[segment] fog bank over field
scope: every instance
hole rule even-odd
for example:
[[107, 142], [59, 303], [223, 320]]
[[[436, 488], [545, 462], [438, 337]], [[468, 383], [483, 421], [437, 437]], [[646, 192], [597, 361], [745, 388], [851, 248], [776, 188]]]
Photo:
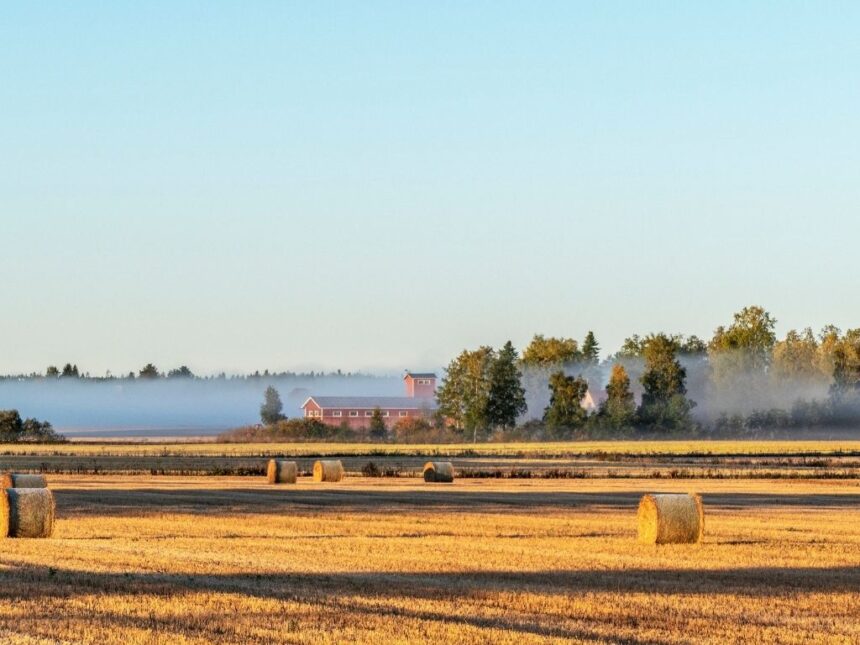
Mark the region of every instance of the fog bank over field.
[[333, 375], [314, 376], [298, 375], [236, 378], [106, 379], [51, 378], [0, 379], [0, 409], [17, 409], [23, 417], [33, 417], [50, 421], [57, 430], [68, 436], [157, 436], [214, 434], [230, 428], [259, 422], [259, 409], [265, 389], [271, 385], [280, 392], [286, 416], [300, 416], [302, 404], [310, 394], [325, 395], [365, 395], [396, 396], [404, 393], [401, 376], [360, 376]]
[[[748, 415], [755, 412], [775, 409], [790, 410], [799, 402], [824, 402], [828, 400], [832, 379], [816, 376], [775, 377], [769, 374], [750, 370], [733, 373], [731, 380], [714, 383], [711, 364], [705, 355], [697, 356], [678, 356], [678, 360], [686, 372], [687, 397], [696, 404], [691, 413], [696, 421], [711, 422], [722, 415]], [[613, 364], [622, 364], [630, 378], [630, 385], [637, 404], [641, 401], [643, 390], [641, 378], [645, 371], [644, 359], [637, 357], [618, 357], [595, 365], [570, 363], [561, 368], [522, 366], [522, 372], [528, 410], [522, 417], [523, 421], [540, 419], [550, 402], [549, 379], [552, 373], [561, 369], [567, 376], [582, 376], [589, 384], [589, 389], [599, 400], [603, 397]]]

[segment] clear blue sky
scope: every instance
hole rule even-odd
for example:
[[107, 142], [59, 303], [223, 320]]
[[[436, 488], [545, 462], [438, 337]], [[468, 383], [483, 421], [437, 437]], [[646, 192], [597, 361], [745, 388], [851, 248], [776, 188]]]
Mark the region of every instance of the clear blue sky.
[[779, 319], [779, 332], [795, 326], [860, 326], [860, 4], [854, 2], [592, 3], [58, 2], [8, 4], [0, 21], [0, 298], [0, 372], [42, 370], [69, 360], [94, 373], [136, 369], [149, 360], [166, 369], [183, 363], [200, 372], [315, 367], [391, 371], [438, 367], [462, 348], [511, 340], [521, 347], [535, 332], [580, 337], [590, 328], [609, 352], [632, 332], [676, 331], [707, 336], [744, 304], [762, 303]]

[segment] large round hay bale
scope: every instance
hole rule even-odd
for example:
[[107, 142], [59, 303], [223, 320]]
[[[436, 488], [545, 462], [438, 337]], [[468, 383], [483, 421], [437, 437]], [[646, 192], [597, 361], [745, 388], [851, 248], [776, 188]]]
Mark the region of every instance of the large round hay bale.
[[318, 482], [338, 482], [342, 480], [344, 476], [344, 469], [340, 460], [319, 460], [314, 463], [313, 472], [313, 481]]
[[453, 464], [449, 462], [432, 461], [426, 463], [423, 470], [424, 482], [450, 483], [454, 481], [454, 471]]
[[0, 487], [5, 488], [48, 488], [45, 476], [40, 474], [26, 474], [6, 472], [2, 476], [2, 481], [0, 481]]
[[53, 493], [48, 488], [11, 488], [0, 490], [0, 535], [11, 537], [34, 538], [44, 538], [49, 537], [53, 534], [55, 515], [55, 504]]
[[638, 534], [640, 542], [651, 544], [695, 543], [701, 541], [704, 530], [704, 512], [700, 496], [695, 494], [645, 494], [641, 500], [638, 509]]
[[267, 472], [267, 479], [269, 484], [290, 483], [296, 483], [298, 470], [296, 461], [289, 461], [272, 459], [268, 461]]

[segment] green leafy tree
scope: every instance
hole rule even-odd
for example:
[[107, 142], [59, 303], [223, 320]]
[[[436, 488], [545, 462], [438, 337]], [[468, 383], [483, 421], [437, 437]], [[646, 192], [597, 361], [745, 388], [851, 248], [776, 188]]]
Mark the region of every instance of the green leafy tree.
[[848, 394], [860, 394], [860, 328], [847, 331], [834, 350], [834, 377], [833, 390], [839, 397]]
[[0, 410], [0, 442], [7, 443], [27, 442], [42, 443], [56, 443], [66, 441], [65, 437], [55, 432], [50, 423], [30, 418], [23, 421], [17, 410]]
[[551, 394], [549, 406], [545, 409], [543, 418], [544, 422], [549, 429], [554, 431], [563, 430], [573, 430], [584, 426], [588, 418], [587, 412], [582, 406], [582, 402], [588, 390], [588, 383], [581, 377], [567, 376], [561, 370], [550, 375], [549, 386]]
[[273, 386], [268, 386], [264, 394], [264, 401], [260, 408], [260, 417], [262, 422], [267, 425], [271, 425], [286, 418], [282, 413], [283, 405], [279, 393]]
[[760, 306], [749, 306], [734, 315], [734, 322], [728, 327], [718, 327], [709, 345], [709, 356], [713, 371], [715, 382], [720, 383], [735, 380], [741, 374], [764, 374], [769, 368], [776, 339], [774, 331], [776, 320]]
[[639, 335], [635, 334], [625, 339], [620, 350], [616, 353], [614, 357], [616, 360], [626, 358], [638, 358], [642, 356], [644, 352], [644, 345], [645, 341]]
[[23, 421], [19, 440], [22, 442], [45, 443], [61, 443], [68, 440], [64, 436], [56, 432], [50, 423], [46, 421], [39, 421], [33, 418], [28, 418]]
[[775, 343], [773, 349], [770, 373], [774, 381], [808, 380], [821, 379], [822, 374], [819, 368], [819, 349], [818, 342], [811, 329], [807, 328], [801, 332], [790, 330], [784, 339]]
[[517, 352], [509, 340], [498, 353], [491, 365], [489, 374], [490, 382], [487, 406], [487, 415], [489, 423], [494, 426], [515, 427], [518, 416], [524, 413], [527, 408], [524, 389], [521, 382], [521, 374], [517, 366]]
[[632, 427], [635, 422], [636, 412], [636, 406], [634, 396], [632, 392], [630, 379], [624, 367], [616, 363], [612, 368], [610, 378], [606, 387], [607, 399], [601, 404], [599, 415], [604, 422], [610, 427], [617, 430]]
[[581, 354], [582, 354], [582, 361], [588, 365], [597, 365], [599, 362], [599, 352], [600, 348], [592, 331], [589, 330], [583, 342]]
[[523, 352], [522, 363], [527, 366], [544, 367], [556, 367], [581, 360], [582, 356], [579, 350], [577, 341], [569, 338], [557, 338], [551, 337], [547, 338], [539, 334], [534, 336], [531, 342]]
[[644, 389], [642, 400], [639, 410], [639, 418], [654, 429], [664, 431], [690, 429], [691, 423], [689, 414], [694, 404], [686, 398], [686, 371], [676, 358], [677, 342], [663, 333], [647, 337], [644, 347], [644, 372], [640, 380]]
[[[697, 357], [705, 357], [707, 350], [707, 344], [695, 335], [687, 336], [680, 334], [675, 334], [671, 335], [665, 335], [674, 345], [679, 355]], [[626, 338], [621, 348], [613, 357], [616, 360], [634, 358], [643, 358], [647, 342], [650, 337], [643, 338], [635, 334], [633, 336]]]
[[704, 358], [707, 354], [707, 343], [694, 334], [687, 337], [682, 335], [672, 336], [677, 344], [679, 354], [685, 356], [701, 357]]
[[7, 443], [18, 442], [23, 428], [23, 422], [17, 410], [0, 410], [0, 442]]
[[159, 372], [156, 366], [151, 363], [147, 363], [139, 372], [139, 378], [146, 379], [155, 379], [159, 377]]
[[472, 433], [473, 439], [477, 440], [478, 431], [487, 429], [489, 425], [488, 404], [491, 379], [490, 374], [496, 356], [491, 347], [483, 346], [473, 351], [465, 350], [449, 364], [443, 381], [437, 392], [437, 399], [441, 413], [452, 422], [456, 429]]
[[836, 349], [840, 344], [842, 337], [841, 330], [837, 327], [833, 325], [827, 325], [820, 332], [818, 338], [818, 348], [816, 362], [819, 372], [827, 379], [832, 381], [835, 369], [835, 357]]
[[369, 428], [369, 433], [372, 438], [379, 440], [387, 438], [387, 429], [381, 409], [377, 407], [373, 410]]

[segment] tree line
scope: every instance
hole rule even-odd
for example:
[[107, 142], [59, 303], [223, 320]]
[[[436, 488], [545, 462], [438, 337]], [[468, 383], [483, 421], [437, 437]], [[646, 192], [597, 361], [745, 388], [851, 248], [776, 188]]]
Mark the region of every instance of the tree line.
[[[535, 336], [520, 356], [509, 341], [499, 351], [487, 346], [463, 351], [449, 363], [437, 394], [441, 412], [454, 429], [474, 439], [493, 430], [513, 430], [526, 412], [526, 390], [548, 389], [549, 399], [539, 419], [520, 424], [520, 430], [537, 432], [547, 437], [631, 435], [637, 433], [750, 432], [768, 429], [851, 426], [860, 426], [860, 328], [843, 332], [831, 324], [816, 334], [810, 329], [790, 330], [783, 339], [776, 339], [774, 317], [761, 306], [749, 306], [734, 314], [732, 324], [718, 327], [708, 342], [697, 337], [660, 333], [628, 337], [618, 351], [601, 362], [595, 335], [590, 331], [580, 345], [575, 339]], [[688, 395], [688, 372], [692, 372], [697, 397], [704, 408], [695, 413], [698, 402]], [[584, 405], [587, 396], [592, 397], [593, 410]]]
[[55, 431], [50, 423], [32, 418], [22, 419], [17, 410], [0, 410], [0, 443], [60, 443], [66, 441], [65, 437]]
[[77, 364], [67, 363], [60, 367], [50, 364], [43, 374], [38, 372], [27, 374], [8, 374], [0, 375], [0, 379], [33, 380], [45, 380], [76, 379], [92, 381], [136, 380], [178, 379], [201, 380], [237, 380], [283, 378], [372, 378], [372, 375], [358, 372], [346, 372], [339, 369], [331, 371], [310, 371], [306, 372], [258, 370], [247, 374], [227, 374], [223, 372], [213, 375], [197, 375], [186, 365], [166, 370], [162, 370], [152, 363], [148, 363], [138, 370], [122, 374], [113, 374], [110, 370], [103, 376], [97, 376], [79, 369]]

